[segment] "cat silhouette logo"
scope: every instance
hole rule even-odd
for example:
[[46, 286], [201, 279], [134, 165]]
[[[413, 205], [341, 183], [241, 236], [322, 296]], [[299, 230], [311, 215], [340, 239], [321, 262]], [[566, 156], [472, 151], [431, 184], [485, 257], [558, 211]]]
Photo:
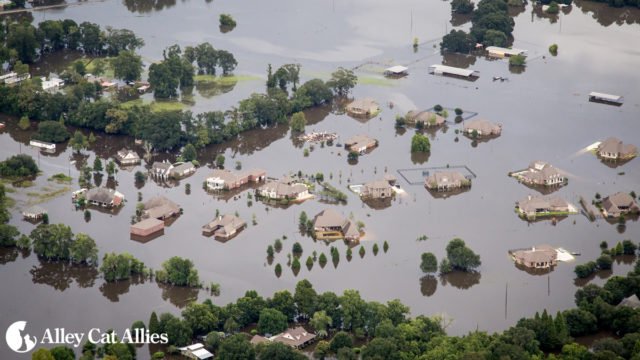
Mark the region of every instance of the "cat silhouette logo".
[[25, 321], [16, 321], [8, 327], [6, 334], [6, 341], [8, 346], [14, 351], [18, 353], [25, 353], [31, 351], [35, 347], [37, 340], [35, 336], [30, 336], [26, 333], [23, 335], [27, 322]]

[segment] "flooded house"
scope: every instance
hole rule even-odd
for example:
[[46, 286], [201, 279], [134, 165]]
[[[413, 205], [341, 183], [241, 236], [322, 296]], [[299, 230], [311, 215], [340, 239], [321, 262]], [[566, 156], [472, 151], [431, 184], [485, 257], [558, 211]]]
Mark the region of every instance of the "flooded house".
[[349, 219], [343, 217], [334, 210], [328, 209], [319, 213], [314, 217], [312, 222], [316, 235], [320, 239], [336, 239], [343, 238], [348, 241], [358, 242], [360, 238], [360, 234], [354, 222]]
[[84, 198], [86, 203], [92, 205], [103, 207], [116, 207], [121, 205], [124, 200], [124, 195], [116, 190], [104, 187], [98, 187], [87, 190], [84, 194]]
[[355, 100], [348, 105], [347, 104], [346, 110], [350, 115], [361, 116], [372, 116], [377, 114], [380, 110], [378, 105], [374, 99], [370, 97], [366, 97]]
[[366, 134], [360, 134], [362, 135], [357, 135], [344, 142], [345, 149], [352, 151], [356, 151], [362, 154], [371, 149], [375, 148], [378, 144], [377, 140]]
[[629, 144], [623, 144], [622, 140], [614, 137], [610, 137], [600, 143], [597, 148], [597, 153], [601, 158], [615, 160], [624, 160], [632, 158], [637, 155], [637, 150], [636, 146]]
[[153, 198], [152, 198], [143, 204], [144, 208], [143, 218], [153, 218], [163, 220], [179, 214], [182, 212], [180, 206], [163, 196], [158, 196]]
[[116, 161], [120, 164], [125, 166], [128, 165], [133, 165], [138, 164], [142, 161], [141, 160], [137, 153], [132, 150], [124, 148], [123, 148], [116, 153]]
[[178, 349], [181, 355], [194, 360], [202, 360], [211, 359], [215, 356], [207, 350], [202, 343], [196, 343], [191, 345], [179, 348]]
[[298, 349], [302, 348], [311, 343], [316, 337], [316, 335], [307, 331], [301, 326], [294, 328], [290, 328], [270, 338], [269, 340], [283, 343]]
[[488, 46], [485, 50], [487, 51], [490, 56], [504, 58], [513, 56], [517, 55], [521, 55], [526, 56], [527, 50], [525, 50], [514, 48], [506, 48], [494, 46]]
[[556, 215], [565, 215], [573, 213], [577, 213], [577, 208], [559, 196], [551, 197], [547, 198], [535, 195], [529, 195], [525, 198], [516, 202], [516, 209], [521, 216], [530, 217]]
[[429, 74], [444, 76], [456, 77], [465, 79], [472, 80], [479, 77], [479, 72], [474, 70], [460, 68], [438, 64], [433, 65], [429, 66], [428, 71]]
[[183, 178], [192, 174], [196, 172], [196, 167], [193, 163], [189, 162], [179, 162], [172, 165], [172, 167], [169, 171], [169, 176], [172, 178]]
[[511, 255], [516, 263], [529, 268], [548, 268], [557, 265], [557, 251], [549, 245], [543, 245], [529, 249], [523, 249], [512, 251]]
[[392, 197], [394, 193], [393, 188], [389, 181], [382, 179], [384, 180], [376, 180], [365, 184], [361, 186], [360, 192], [360, 196], [363, 198], [377, 199], [384, 198]]
[[219, 216], [212, 221], [202, 227], [202, 231], [203, 235], [209, 236], [213, 235], [219, 238], [227, 239], [236, 234], [240, 230], [245, 227], [245, 223], [238, 217], [232, 214], [226, 214]]
[[390, 174], [386, 174], [383, 176], [383, 180], [387, 181], [391, 186], [396, 186], [397, 184], [397, 179], [394, 175]]
[[307, 200], [310, 196], [307, 185], [295, 181], [289, 177], [282, 177], [284, 178], [269, 182], [261, 186], [257, 191], [260, 196], [272, 199], [301, 200]]
[[626, 306], [631, 308], [636, 309], [640, 308], [640, 300], [636, 294], [634, 294], [624, 299], [616, 306], [619, 307]]
[[622, 96], [603, 93], [597, 92], [590, 92], [588, 97], [590, 102], [597, 102], [619, 106], [623, 104], [624, 100]]
[[41, 77], [41, 85], [43, 90], [45, 91], [58, 89], [64, 85], [64, 80], [57, 78], [51, 78], [47, 80], [45, 77]]
[[228, 169], [215, 169], [211, 175], [206, 178], [207, 189], [212, 190], [231, 190], [242, 186], [251, 182], [255, 182], [264, 181], [266, 177], [266, 173], [263, 169], [255, 168], [240, 174], [234, 174]]
[[562, 184], [566, 182], [566, 179], [558, 169], [543, 161], [535, 160], [530, 163], [528, 170], [512, 173], [511, 176], [513, 176], [525, 183], [535, 185], [541, 185], [548, 186]]
[[462, 188], [471, 186], [471, 180], [464, 177], [462, 173], [455, 171], [438, 171], [431, 174], [425, 178], [425, 186], [428, 190], [439, 191], [448, 191]]
[[158, 162], [154, 162], [150, 171], [152, 177], [163, 180], [168, 180], [170, 177], [170, 172], [173, 167], [173, 165], [169, 162], [165, 160], [166, 161]]
[[408, 75], [408, 68], [404, 66], [398, 65], [387, 68], [383, 71], [385, 76], [394, 77], [400, 77]]
[[502, 126], [501, 124], [491, 124], [488, 120], [484, 119], [475, 119], [466, 123], [463, 128], [463, 133], [473, 136], [497, 136], [501, 134]]
[[629, 213], [636, 213], [640, 211], [640, 208], [632, 196], [626, 193], [618, 192], [618, 193], [604, 197], [601, 204], [602, 206], [602, 211], [605, 216], [610, 218], [615, 217]]
[[35, 205], [28, 208], [22, 212], [24, 218], [28, 220], [40, 220], [46, 213], [47, 215], [47, 210], [37, 205]]
[[139, 236], [144, 237], [151, 235], [163, 230], [165, 225], [164, 221], [152, 217], [144, 219], [130, 226], [130, 234]]
[[446, 119], [442, 116], [432, 112], [428, 111], [411, 110], [407, 113], [406, 117], [406, 121], [416, 124], [421, 123], [425, 127], [435, 127], [440, 126], [444, 124]]

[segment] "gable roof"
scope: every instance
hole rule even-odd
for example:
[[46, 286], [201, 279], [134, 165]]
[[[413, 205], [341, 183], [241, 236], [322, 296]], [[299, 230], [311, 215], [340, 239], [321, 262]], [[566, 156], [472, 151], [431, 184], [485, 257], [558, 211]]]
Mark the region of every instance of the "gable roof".
[[499, 133], [501, 130], [501, 124], [491, 124], [488, 120], [484, 119], [475, 119], [468, 122], [464, 125], [463, 130], [468, 131], [468, 130], [472, 131], [475, 130], [483, 134], [494, 133]]
[[531, 249], [525, 250], [518, 250], [513, 253], [514, 257], [518, 259], [522, 259], [526, 263], [538, 263], [551, 262], [557, 259], [557, 251], [550, 246], [545, 244]]
[[308, 332], [301, 326], [292, 329], [290, 328], [281, 333], [274, 336], [270, 338], [270, 340], [284, 343], [291, 346], [298, 347], [315, 338], [316, 336], [315, 334]]

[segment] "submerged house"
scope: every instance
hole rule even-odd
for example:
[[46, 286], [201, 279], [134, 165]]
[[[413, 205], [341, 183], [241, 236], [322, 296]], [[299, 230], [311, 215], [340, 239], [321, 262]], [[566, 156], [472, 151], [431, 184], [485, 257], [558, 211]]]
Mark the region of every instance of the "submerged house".
[[163, 196], [158, 196], [153, 198], [152, 198], [143, 204], [144, 208], [143, 218], [153, 218], [161, 220], [180, 214], [181, 210], [180, 206]]
[[428, 190], [441, 191], [446, 191], [458, 189], [463, 187], [467, 187], [471, 186], [471, 180], [464, 177], [460, 172], [454, 171], [438, 171], [440, 172], [435, 172], [425, 178], [425, 186]]
[[22, 212], [24, 218], [30, 220], [38, 220], [42, 218], [46, 213], [47, 215], [47, 210], [39, 206], [35, 205], [27, 209]]
[[133, 165], [138, 164], [142, 161], [141, 160], [137, 153], [132, 150], [124, 148], [117, 152], [116, 157], [117, 162], [121, 164], [122, 165]]
[[434, 127], [443, 125], [445, 123], [445, 119], [443, 116], [427, 111], [412, 110], [407, 113], [406, 120], [410, 122], [416, 123], [422, 123], [426, 127]]
[[148, 218], [140, 221], [130, 226], [130, 234], [145, 237], [160, 231], [164, 229], [165, 224], [163, 220], [155, 219], [157, 218]]
[[154, 162], [150, 171], [152, 176], [159, 179], [166, 180], [170, 178], [170, 172], [173, 167], [173, 165], [169, 162], [165, 160], [166, 161], [158, 162]]
[[602, 158], [615, 160], [619, 159], [623, 160], [632, 158], [637, 155], [637, 150], [636, 146], [629, 144], [623, 144], [622, 140], [614, 137], [609, 137], [598, 145], [597, 150], [597, 154]]
[[368, 198], [375, 199], [392, 197], [394, 193], [393, 188], [389, 181], [382, 179], [384, 180], [376, 180], [365, 184], [361, 186], [360, 193], [361, 198]]
[[245, 224], [240, 218], [232, 214], [219, 215], [216, 219], [215, 219], [202, 227], [203, 234], [207, 236], [214, 235], [217, 237], [226, 239], [234, 235], [239, 230], [243, 228]]
[[526, 55], [527, 51], [527, 50], [518, 49], [514, 48], [508, 49], [510, 48], [506, 48], [494, 46], [488, 46], [485, 50], [487, 51], [490, 56], [497, 57], [509, 57], [517, 55]]
[[194, 164], [190, 162], [180, 162], [172, 165], [172, 167], [169, 171], [169, 176], [172, 178], [182, 178], [192, 174], [196, 171], [196, 168]]
[[269, 337], [264, 337], [256, 334], [250, 339], [251, 344], [256, 345], [260, 343], [271, 341], [280, 342], [298, 349], [302, 348], [311, 343], [315, 339], [316, 335], [312, 333], [308, 332], [301, 326], [295, 328], [290, 328], [286, 330], [279, 334]]
[[48, 81], [45, 77], [41, 77], [41, 83], [42, 89], [46, 91], [49, 90], [58, 89], [64, 85], [64, 80], [57, 78], [50, 78]]
[[312, 223], [318, 238], [339, 238], [341, 237], [348, 241], [353, 241], [358, 242], [360, 238], [360, 234], [355, 224], [350, 220], [343, 217], [334, 210], [328, 209], [321, 212], [314, 217]]
[[349, 114], [359, 116], [371, 116], [377, 114], [380, 110], [378, 105], [374, 99], [370, 97], [365, 97], [356, 100], [347, 105], [346, 110]]
[[501, 124], [491, 124], [488, 120], [482, 119], [475, 119], [466, 123], [463, 128], [463, 133], [473, 136], [496, 136], [501, 134], [502, 126]]
[[602, 201], [602, 211], [606, 217], [618, 217], [622, 215], [626, 214], [630, 212], [636, 212], [640, 211], [640, 208], [631, 195], [621, 192], [605, 197]]
[[525, 198], [515, 203], [519, 214], [527, 217], [531, 217], [551, 215], [559, 215], [572, 213], [576, 213], [577, 211], [575, 207], [562, 198], [558, 196], [547, 198], [535, 195], [529, 195]]
[[528, 169], [519, 173], [511, 174], [523, 182], [529, 184], [550, 186], [564, 183], [566, 179], [558, 169], [547, 163], [539, 160], [533, 160], [530, 164]]
[[124, 200], [124, 195], [116, 190], [103, 187], [88, 189], [84, 195], [86, 203], [92, 205], [103, 207], [116, 207], [122, 204]]
[[344, 142], [345, 149], [350, 150], [356, 151], [360, 153], [364, 153], [368, 150], [377, 147], [377, 140], [366, 134], [360, 134], [362, 135], [357, 135]]
[[589, 97], [589, 101], [606, 103], [621, 106], [619, 105], [623, 105], [624, 99], [622, 96], [603, 93], [597, 92], [590, 92]]
[[283, 177], [283, 178], [264, 184], [257, 190], [259, 195], [263, 197], [274, 199], [299, 200], [303, 200], [309, 198], [310, 196], [307, 185], [299, 183], [288, 177]]
[[387, 76], [397, 77], [404, 76], [408, 75], [408, 68], [404, 66], [398, 65], [387, 68], [387, 69], [384, 70], [384, 75]]
[[517, 250], [512, 252], [511, 255], [515, 262], [529, 268], [548, 268], [557, 265], [557, 251], [548, 245], [542, 245], [540, 246], [525, 250]]
[[479, 77], [479, 72], [474, 70], [460, 68], [437, 64], [429, 66], [428, 73], [431, 74], [445, 76], [460, 77], [458, 78], [473, 79]]
[[208, 177], [206, 179], [207, 188], [210, 190], [231, 190], [242, 186], [251, 182], [257, 182], [265, 180], [266, 176], [266, 173], [263, 169], [255, 168], [241, 174], [235, 174], [227, 169], [215, 169], [213, 173]]

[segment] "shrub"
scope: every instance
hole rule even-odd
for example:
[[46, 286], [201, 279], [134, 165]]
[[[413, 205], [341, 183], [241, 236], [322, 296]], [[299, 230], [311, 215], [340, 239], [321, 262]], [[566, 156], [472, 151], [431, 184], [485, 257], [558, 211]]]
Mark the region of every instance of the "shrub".
[[455, 111], [454, 109], [456, 115], [459, 116], [463, 114], [463, 110], [462, 109], [458, 107], [459, 108], [455, 108]]
[[555, 1], [551, 1], [548, 8], [547, 8], [546, 12], [550, 14], [555, 14], [559, 13], [560, 9], [558, 5]]
[[439, 113], [440, 112], [444, 109], [443, 108], [440, 104], [438, 104], [434, 106], [434, 111]]
[[612, 259], [610, 255], [604, 254], [603, 253], [596, 261], [597, 266], [599, 269], [606, 270], [611, 269], [612, 265]]
[[549, 47], [549, 52], [554, 56], [558, 55], [557, 54], [558, 46], [557, 44], [554, 44]]
[[427, 136], [417, 133], [412, 137], [411, 146], [411, 152], [429, 152], [430, 150], [430, 142]]
[[511, 56], [509, 59], [509, 64], [513, 66], [525, 66], [526, 64], [526, 56], [518, 54], [518, 55]]
[[228, 14], [221, 14], [219, 18], [220, 26], [233, 27], [234, 27], [237, 25], [235, 20]]

